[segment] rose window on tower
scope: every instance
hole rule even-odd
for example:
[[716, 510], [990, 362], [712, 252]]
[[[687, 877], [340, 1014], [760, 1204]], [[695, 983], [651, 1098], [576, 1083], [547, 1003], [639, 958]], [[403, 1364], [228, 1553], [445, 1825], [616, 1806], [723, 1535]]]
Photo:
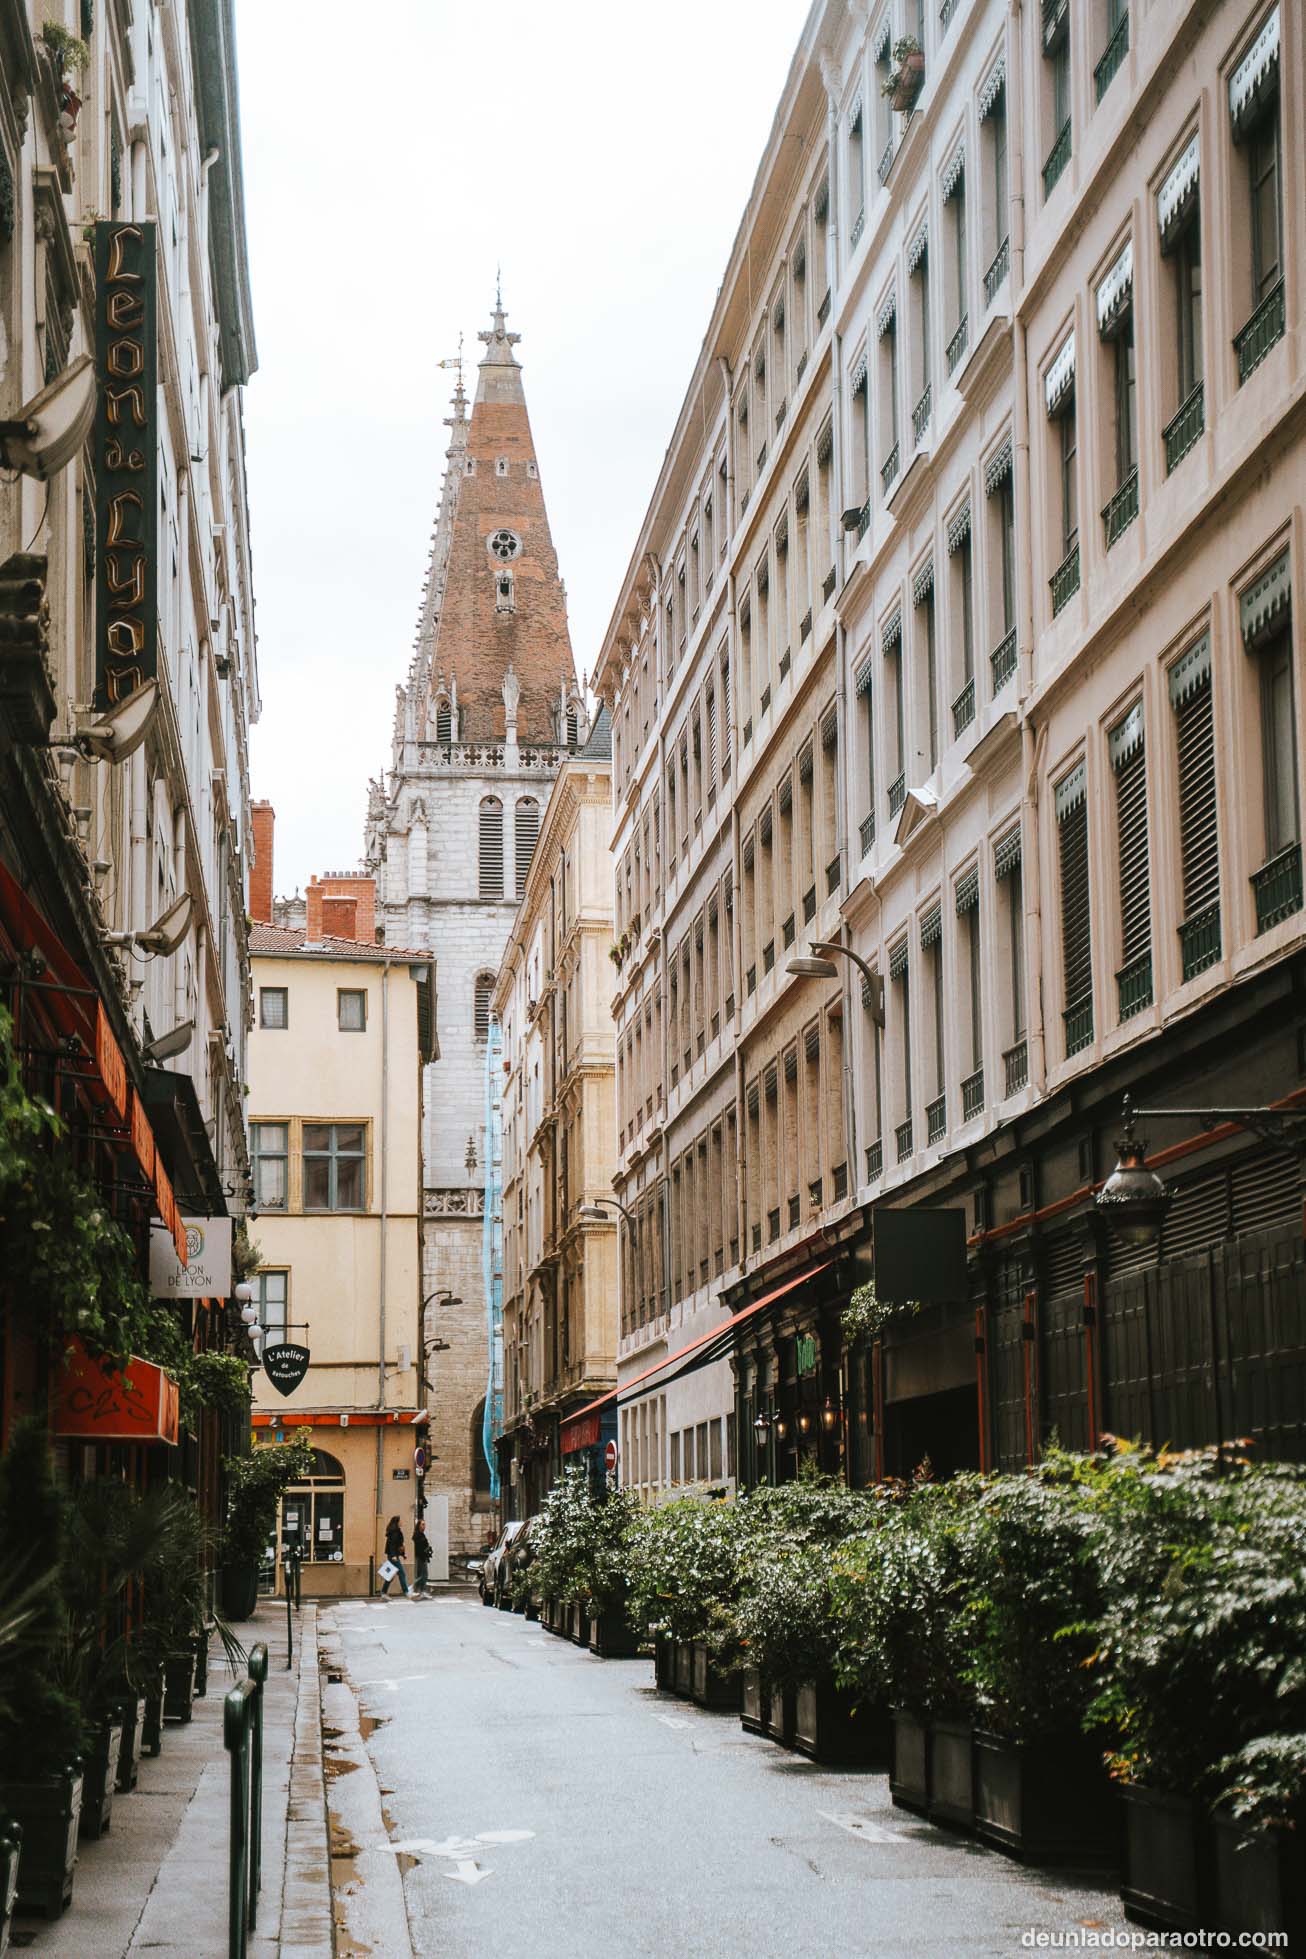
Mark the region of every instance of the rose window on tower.
[[496, 559], [506, 562], [517, 557], [521, 550], [521, 539], [510, 530], [503, 529], [494, 533], [489, 540], [489, 550]]

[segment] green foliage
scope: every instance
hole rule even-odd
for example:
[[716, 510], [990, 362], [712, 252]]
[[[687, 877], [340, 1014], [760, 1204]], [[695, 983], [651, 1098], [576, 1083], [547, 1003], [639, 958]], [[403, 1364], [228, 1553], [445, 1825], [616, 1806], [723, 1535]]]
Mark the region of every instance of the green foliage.
[[877, 1296], [873, 1284], [867, 1283], [855, 1289], [841, 1315], [841, 1326], [845, 1341], [850, 1345], [860, 1338], [870, 1340], [880, 1336], [888, 1325], [909, 1319], [921, 1313], [925, 1302], [919, 1300], [885, 1301]]
[[262, 1263], [262, 1247], [250, 1239], [247, 1220], [242, 1217], [237, 1220], [233, 1234], [232, 1261], [233, 1285], [249, 1280], [259, 1269]]
[[719, 1659], [734, 1655], [739, 1639], [736, 1614], [742, 1580], [747, 1514], [741, 1503], [688, 1496], [640, 1513], [635, 1520], [630, 1541], [631, 1623], [664, 1632], [679, 1641], [705, 1641]]
[[62, 1506], [55, 1480], [47, 1433], [37, 1420], [17, 1424], [0, 1465], [0, 1569], [26, 1600], [18, 1633], [0, 1653], [0, 1761], [22, 1765], [22, 1773], [34, 1777], [60, 1772], [82, 1746], [83, 1722], [77, 1699], [67, 1691], [61, 1679], [60, 1648], [63, 1630], [62, 1606], [57, 1585], [41, 1585], [44, 1574], [59, 1572], [64, 1539]]
[[596, 1615], [621, 1605], [627, 1596], [629, 1572], [629, 1540], [640, 1509], [632, 1492], [597, 1487], [584, 1467], [571, 1466], [552, 1487], [531, 1527], [532, 1560], [528, 1569], [529, 1583], [539, 1595], [579, 1604]]
[[1216, 1802], [1228, 1806], [1233, 1815], [1253, 1833], [1279, 1827], [1306, 1833], [1306, 1732], [1263, 1734], [1217, 1764], [1213, 1777]]
[[222, 1538], [222, 1556], [227, 1566], [259, 1565], [267, 1543], [275, 1528], [278, 1502], [285, 1490], [311, 1473], [313, 1450], [309, 1430], [299, 1429], [288, 1443], [260, 1446], [243, 1455], [223, 1459], [223, 1467], [228, 1479], [228, 1511]]
[[832, 1594], [834, 1554], [840, 1542], [872, 1527], [878, 1507], [875, 1496], [852, 1492], [827, 1477], [807, 1476], [781, 1486], [761, 1486], [738, 1501], [744, 1526], [739, 1604], [736, 1613], [740, 1664], [757, 1668], [771, 1687], [785, 1687], [833, 1674], [839, 1634], [839, 1621]]
[[229, 1414], [239, 1414], [248, 1410], [251, 1392], [251, 1364], [237, 1355], [212, 1351], [188, 1354], [180, 1366], [178, 1375], [182, 1421], [185, 1426], [193, 1428], [197, 1417], [206, 1408]]
[[42, 40], [58, 63], [61, 73], [70, 70], [80, 74], [86, 67], [90, 58], [90, 51], [86, 42], [70, 33], [67, 29], [57, 22], [47, 19], [42, 26]]

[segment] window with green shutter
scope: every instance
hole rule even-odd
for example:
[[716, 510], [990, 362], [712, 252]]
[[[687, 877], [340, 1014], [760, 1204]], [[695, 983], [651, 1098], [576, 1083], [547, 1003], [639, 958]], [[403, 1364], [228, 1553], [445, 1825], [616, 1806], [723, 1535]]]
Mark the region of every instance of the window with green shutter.
[[1210, 641], [1206, 635], [1169, 669], [1169, 689], [1175, 724], [1183, 914], [1179, 930], [1184, 981], [1192, 978], [1218, 961], [1221, 951], [1219, 895], [1218, 828], [1213, 729]]
[[1063, 969], [1065, 1050], [1068, 1057], [1090, 1044], [1093, 1038], [1091, 923], [1085, 764], [1081, 762], [1056, 788], [1054, 800], [1058, 833]]
[[1123, 1021], [1150, 1004], [1153, 997], [1149, 857], [1143, 705], [1140, 700], [1109, 734], [1108, 745], [1116, 789], [1122, 964], [1117, 976], [1119, 1018]]

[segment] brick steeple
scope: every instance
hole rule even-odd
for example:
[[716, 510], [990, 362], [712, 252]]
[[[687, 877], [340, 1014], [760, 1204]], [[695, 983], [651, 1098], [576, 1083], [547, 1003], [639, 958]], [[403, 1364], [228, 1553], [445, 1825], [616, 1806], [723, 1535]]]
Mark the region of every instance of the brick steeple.
[[413, 678], [420, 685], [419, 730], [425, 740], [441, 739], [449, 727], [454, 739], [473, 742], [503, 741], [506, 731], [505, 686], [510, 670], [519, 692], [515, 730], [521, 744], [567, 740], [564, 701], [581, 710], [567, 620], [565, 594], [552, 541], [515, 346], [520, 337], [506, 329], [504, 309], [496, 298], [491, 327], [478, 335], [484, 346], [470, 421], [463, 422], [460, 376], [449, 461], [426, 592]]

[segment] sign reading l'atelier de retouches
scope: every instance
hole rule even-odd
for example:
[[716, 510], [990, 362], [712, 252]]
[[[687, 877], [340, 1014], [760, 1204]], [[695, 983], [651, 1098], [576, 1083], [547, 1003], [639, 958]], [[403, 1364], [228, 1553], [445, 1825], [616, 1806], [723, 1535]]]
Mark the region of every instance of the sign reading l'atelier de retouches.
[[96, 656], [94, 706], [107, 711], [157, 675], [157, 524], [158, 466], [155, 225], [101, 221], [95, 224], [97, 414], [95, 432], [96, 557]]
[[271, 1384], [284, 1396], [291, 1394], [304, 1378], [309, 1364], [310, 1351], [307, 1347], [294, 1343], [283, 1342], [266, 1347], [263, 1354], [263, 1369]]

